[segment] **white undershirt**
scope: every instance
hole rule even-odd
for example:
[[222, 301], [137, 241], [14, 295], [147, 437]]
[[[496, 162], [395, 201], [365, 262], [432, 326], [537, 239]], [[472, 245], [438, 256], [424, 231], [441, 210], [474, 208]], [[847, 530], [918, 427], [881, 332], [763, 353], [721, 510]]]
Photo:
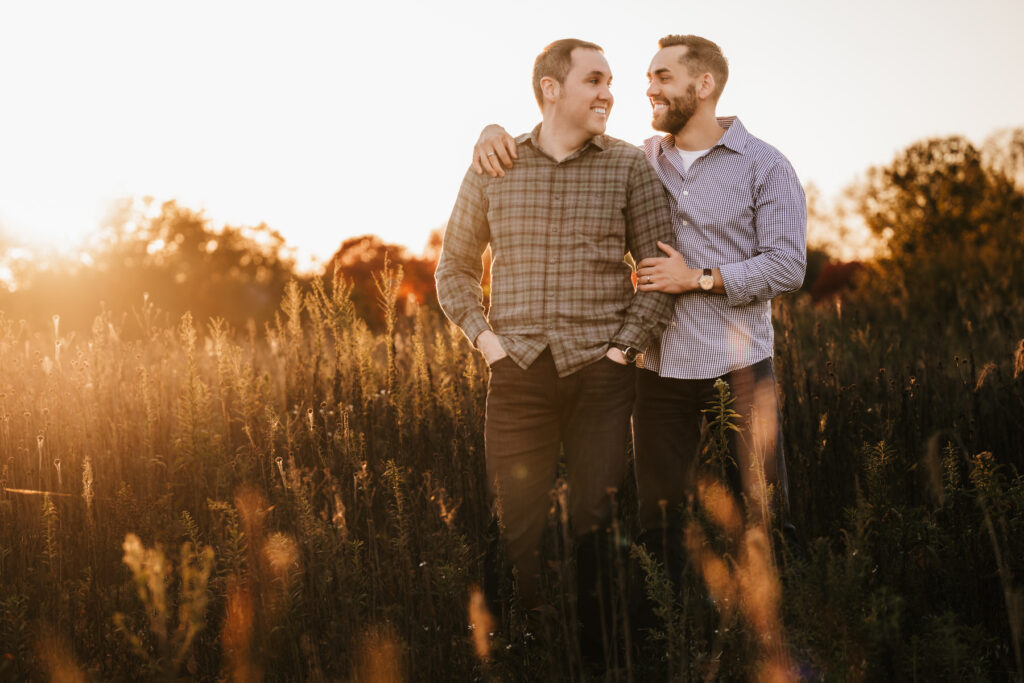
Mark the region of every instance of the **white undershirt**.
[[706, 148], [708, 149], [694, 151], [684, 150], [676, 146], [675, 148], [682, 160], [684, 167], [684, 171], [688, 172], [691, 165], [699, 158], [709, 152], [711, 148]]

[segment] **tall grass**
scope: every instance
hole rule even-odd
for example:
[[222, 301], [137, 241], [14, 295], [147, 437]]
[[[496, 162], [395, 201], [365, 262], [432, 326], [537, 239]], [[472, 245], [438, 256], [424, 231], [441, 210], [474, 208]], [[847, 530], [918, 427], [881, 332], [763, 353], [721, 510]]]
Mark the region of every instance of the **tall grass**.
[[[357, 316], [346, 286], [288, 287], [275, 322], [264, 329], [231, 330], [223, 321], [169, 320], [148, 299], [134, 315], [103, 311], [89, 330], [35, 329], [0, 315], [0, 679], [22, 680], [230, 679], [235, 680], [568, 680], [582, 678], [574, 623], [573, 569], [556, 489], [546, 546], [551, 613], [537, 618], [510, 607], [511, 582], [502, 565], [485, 487], [482, 430], [487, 368], [458, 332], [430, 308], [408, 306], [397, 298], [400, 272], [389, 267], [376, 279], [387, 327], [375, 333]], [[628, 555], [634, 495], [625, 481], [609, 557], [616, 589], [606, 600], [606, 641], [623, 644], [629, 635], [627, 586], [647, 586], [661, 622], [641, 659], [619, 646], [609, 658], [611, 680], [1003, 680], [1021, 675], [1021, 573], [1024, 569], [1024, 310], [1017, 300], [993, 307], [982, 293], [952, 311], [922, 311], [867, 295], [817, 309], [801, 298], [776, 306], [778, 369], [794, 517], [807, 545], [801, 553], [779, 545], [742, 515], [717, 478], [706, 479], [686, 535], [687, 565], [676, 583], [640, 545]], [[712, 466], [728, 462], [724, 438], [707, 448]], [[711, 435], [729, 428], [725, 402]]]

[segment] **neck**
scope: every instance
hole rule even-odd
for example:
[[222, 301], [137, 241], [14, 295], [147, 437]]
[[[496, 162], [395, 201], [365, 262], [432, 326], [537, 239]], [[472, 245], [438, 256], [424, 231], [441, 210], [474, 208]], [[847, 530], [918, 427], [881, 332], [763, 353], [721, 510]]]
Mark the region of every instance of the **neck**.
[[711, 148], [720, 140], [726, 130], [719, 125], [713, 107], [708, 109], [698, 110], [681, 130], [675, 134], [675, 145], [681, 149], [689, 151], [697, 151]]
[[538, 142], [542, 150], [557, 161], [561, 161], [583, 147], [592, 136], [585, 131], [561, 125], [557, 118], [553, 116], [545, 116], [541, 125]]

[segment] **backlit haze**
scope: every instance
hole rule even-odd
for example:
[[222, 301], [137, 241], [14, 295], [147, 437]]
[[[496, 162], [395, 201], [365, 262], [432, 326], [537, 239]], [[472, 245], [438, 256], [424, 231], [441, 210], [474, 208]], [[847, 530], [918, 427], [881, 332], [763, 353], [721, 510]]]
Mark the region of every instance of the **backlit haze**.
[[529, 81], [533, 58], [551, 39], [577, 37], [602, 44], [613, 71], [615, 102], [607, 132], [637, 143], [652, 134], [645, 73], [659, 37], [669, 33], [698, 33], [721, 44], [732, 70], [718, 113], [739, 115], [749, 130], [784, 151], [805, 183], [814, 182], [828, 199], [870, 165], [889, 162], [896, 151], [923, 137], [960, 133], [978, 142], [996, 129], [1024, 124], [1024, 91], [1013, 77], [1024, 65], [1024, 1], [912, 2], [898, 0], [858, 2], [547, 2], [451, 2], [419, 3], [25, 2], [0, 4], [0, 231], [17, 240], [71, 246], [96, 227], [116, 197], [147, 195], [204, 210], [216, 222], [271, 225], [299, 250], [302, 262], [328, 259], [344, 238], [371, 232], [420, 252], [430, 231], [446, 221], [480, 127], [493, 120], [519, 134], [540, 120]]

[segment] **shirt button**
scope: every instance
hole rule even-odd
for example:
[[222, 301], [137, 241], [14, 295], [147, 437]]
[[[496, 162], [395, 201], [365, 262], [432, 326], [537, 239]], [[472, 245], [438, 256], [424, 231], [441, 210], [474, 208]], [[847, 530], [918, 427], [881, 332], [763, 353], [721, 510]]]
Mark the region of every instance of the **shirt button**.
[[677, 326], [676, 322], [672, 322], [671, 325], [673, 328], [677, 327]]
[[553, 264], [557, 262], [557, 257], [551, 257], [549, 260], [549, 262]]
[[559, 195], [554, 195], [553, 198], [554, 201], [561, 201], [561, 196]]
[[689, 222], [685, 220], [683, 220], [682, 223], [683, 226], [689, 226]]
[[554, 296], [554, 292], [552, 291], [550, 291], [546, 293], [547, 298], [553, 298]]
[[689, 192], [685, 190], [684, 189], [683, 194], [684, 196], [688, 196]]

